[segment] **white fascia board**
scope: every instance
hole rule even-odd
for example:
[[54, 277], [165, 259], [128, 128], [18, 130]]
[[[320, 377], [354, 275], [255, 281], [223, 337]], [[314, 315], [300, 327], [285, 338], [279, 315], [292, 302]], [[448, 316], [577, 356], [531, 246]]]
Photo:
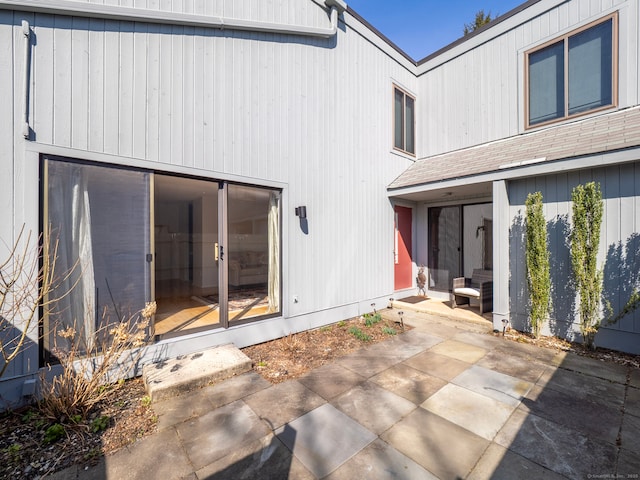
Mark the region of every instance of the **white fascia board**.
[[331, 26], [326, 28], [282, 24], [230, 18], [171, 12], [91, 3], [68, 0], [0, 0], [0, 9], [7, 9], [23, 11], [107, 19], [121, 21], [141, 22], [198, 27], [272, 33], [288, 35], [298, 35], [325, 38], [333, 37], [337, 31], [337, 19], [338, 11], [347, 5], [337, 1], [332, 2]]
[[584, 169], [602, 167], [636, 161], [640, 161], [640, 147], [602, 153], [571, 159], [548, 161], [549, 162], [531, 164], [465, 177], [444, 180], [437, 182], [389, 190], [387, 192], [388, 197], [402, 196], [443, 189], [450, 189], [467, 186], [473, 184], [505, 180], [512, 180], [530, 177], [534, 177]]
[[449, 49], [417, 67], [417, 75], [419, 76], [448, 62], [483, 44], [488, 42], [500, 36], [526, 22], [566, 2], [568, 0], [542, 0], [537, 3], [523, 10], [463, 42]]

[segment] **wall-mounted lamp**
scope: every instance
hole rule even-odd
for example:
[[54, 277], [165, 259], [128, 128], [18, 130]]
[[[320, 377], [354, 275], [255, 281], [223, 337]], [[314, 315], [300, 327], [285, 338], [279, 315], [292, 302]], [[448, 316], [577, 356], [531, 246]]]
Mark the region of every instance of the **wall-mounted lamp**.
[[300, 207], [295, 207], [295, 215], [299, 217], [301, 219], [306, 219], [307, 217], [306, 206], [298, 206]]

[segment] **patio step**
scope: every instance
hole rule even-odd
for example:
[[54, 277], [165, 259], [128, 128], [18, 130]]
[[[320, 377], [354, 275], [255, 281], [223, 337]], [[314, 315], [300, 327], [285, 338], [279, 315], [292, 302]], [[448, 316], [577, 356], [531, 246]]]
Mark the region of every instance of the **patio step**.
[[181, 356], [156, 363], [144, 365], [142, 374], [144, 383], [148, 394], [153, 402], [182, 394], [251, 370], [252, 361], [233, 344], [226, 344], [199, 352]]

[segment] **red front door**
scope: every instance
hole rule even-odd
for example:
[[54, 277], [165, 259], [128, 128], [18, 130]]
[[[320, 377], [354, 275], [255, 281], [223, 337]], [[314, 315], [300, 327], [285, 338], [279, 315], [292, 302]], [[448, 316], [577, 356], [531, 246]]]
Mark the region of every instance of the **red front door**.
[[412, 248], [411, 236], [412, 232], [412, 209], [406, 207], [394, 206], [395, 216], [394, 228], [395, 242], [394, 246], [395, 278], [394, 286], [395, 290], [409, 288], [413, 285], [412, 274], [412, 260], [411, 256]]

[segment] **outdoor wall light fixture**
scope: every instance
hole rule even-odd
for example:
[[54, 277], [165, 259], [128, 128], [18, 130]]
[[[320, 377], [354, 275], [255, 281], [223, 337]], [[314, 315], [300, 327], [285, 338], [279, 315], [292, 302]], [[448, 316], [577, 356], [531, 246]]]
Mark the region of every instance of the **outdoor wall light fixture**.
[[295, 207], [295, 215], [299, 217], [301, 219], [306, 219], [307, 217], [306, 206], [298, 206], [300, 207]]

